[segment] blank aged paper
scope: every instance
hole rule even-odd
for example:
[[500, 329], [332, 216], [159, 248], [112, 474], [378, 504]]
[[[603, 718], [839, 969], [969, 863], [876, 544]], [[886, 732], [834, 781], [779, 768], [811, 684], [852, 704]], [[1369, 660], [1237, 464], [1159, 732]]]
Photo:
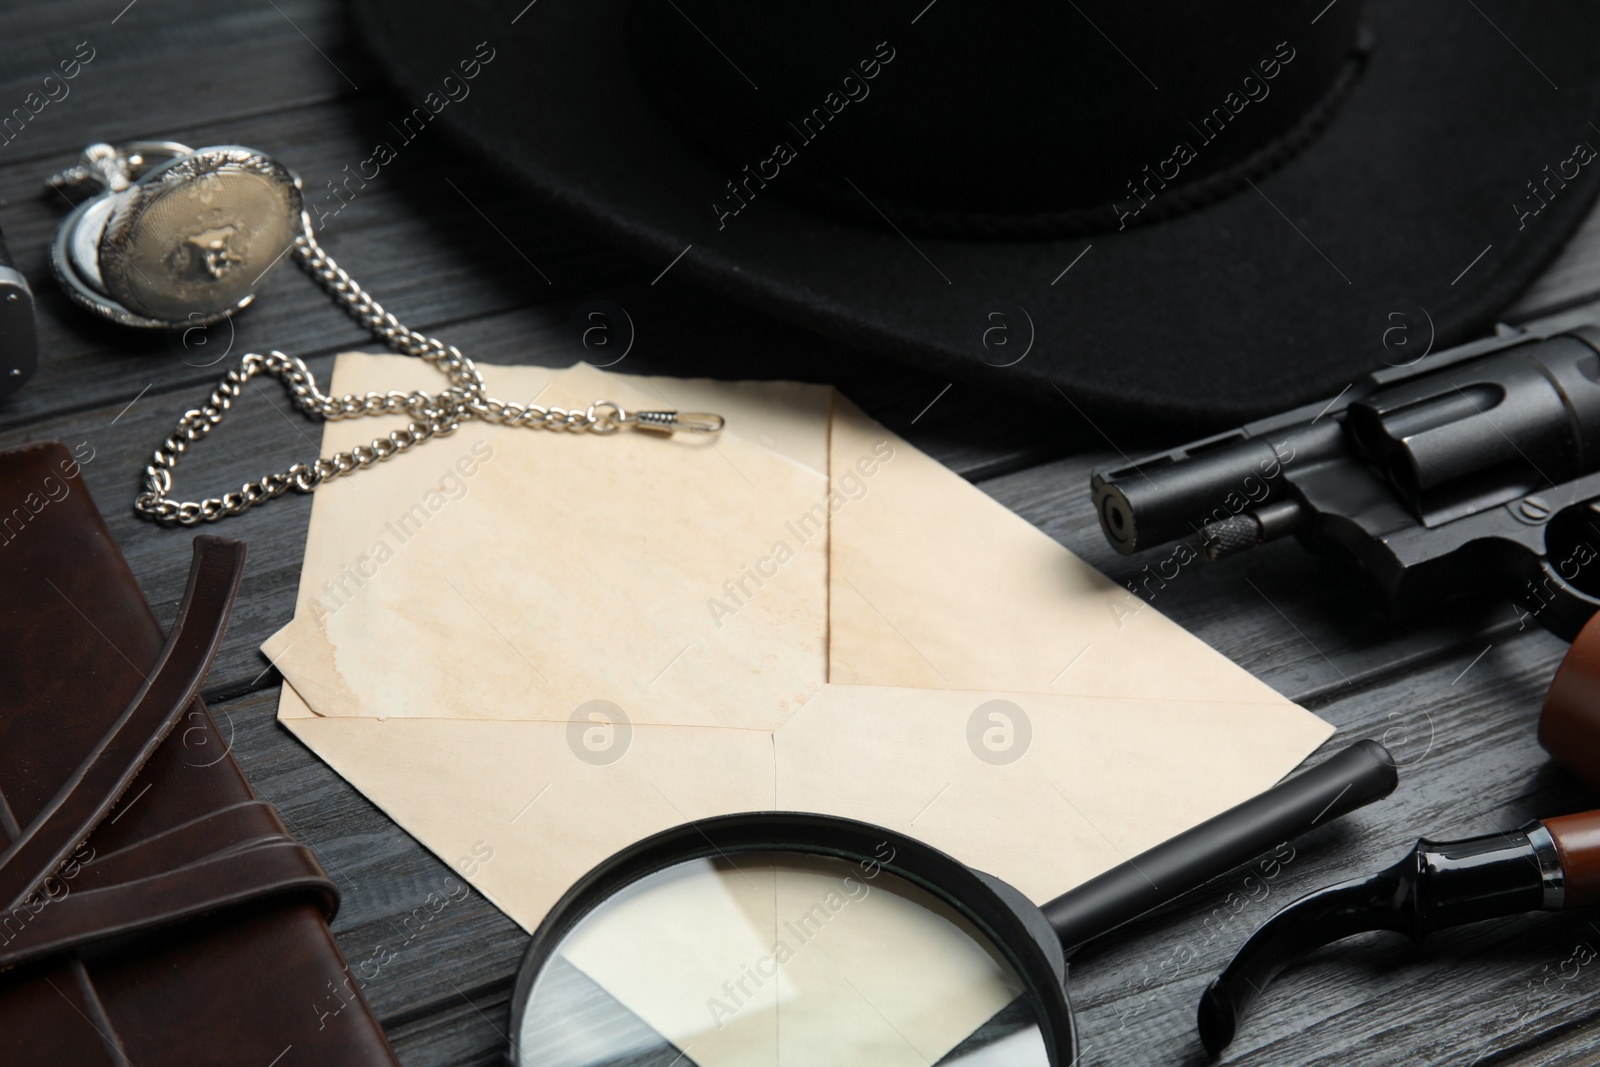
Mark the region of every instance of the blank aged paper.
[[[484, 367], [495, 395], [571, 407], [609, 398], [627, 407], [722, 411], [730, 424], [717, 438], [563, 434], [475, 425], [317, 492], [296, 618], [263, 647], [286, 675], [278, 718], [355, 786], [528, 930], [590, 867], [651, 833], [716, 814], [771, 809], [822, 811], [866, 820], [915, 836], [1015, 885], [1039, 903], [1274, 784], [1333, 731], [822, 386], [636, 378], [579, 368]], [[345, 354], [336, 363], [335, 390], [438, 388], [436, 374], [413, 359]], [[977, 977], [928, 967], [916, 995], [948, 1000]], [[345, 448], [371, 436], [376, 419], [328, 423], [324, 448]], [[676, 1027], [673, 1004], [628, 987], [639, 1015]], [[579, 964], [608, 989], [629, 981], [593, 950]], [[988, 1000], [971, 996], [971, 1019], [952, 1008], [950, 1034], [983, 1022]], [[725, 1054], [695, 1052], [703, 1067], [740, 1062], [731, 1036]]]
[[[809, 437], [793, 415], [771, 428], [796, 459], [734, 435], [572, 434], [467, 423], [458, 433], [318, 491], [295, 619], [264, 648], [319, 714], [330, 716], [533, 719], [563, 722], [590, 700], [624, 707], [633, 722], [771, 730], [826, 681], [826, 523], [807, 528], [805, 514], [826, 495], [826, 477], [812, 466], [825, 455], [827, 396], [812, 387], [788, 387], [783, 399], [799, 394], [813, 412]], [[540, 396], [541, 403], [582, 406], [606, 396], [630, 409], [664, 405], [649, 382], [643, 391], [586, 367], [556, 374], [539, 367], [486, 368], [492, 388], [506, 396]], [[333, 392], [418, 386], [418, 361], [394, 357], [340, 358]], [[329, 424], [330, 447], [348, 447], [374, 432], [353, 419]], [[706, 389], [675, 382], [671, 391], [699, 397]]]
[[998, 876], [1040, 903], [1263, 791], [1330, 736], [1332, 727], [1291, 704], [1122, 698], [829, 685], [775, 733], [777, 807], [847, 816], [902, 831], [950, 853], [970, 865]]
[[[831, 525], [829, 679], [836, 683], [955, 689], [993, 689], [1092, 696], [1245, 701], [1282, 706], [1285, 699], [944, 466], [894, 437], [843, 397], [836, 400], [830, 457], [835, 480], [876, 467], [859, 498], [836, 511]], [[872, 462], [886, 437], [893, 442], [893, 459]]]

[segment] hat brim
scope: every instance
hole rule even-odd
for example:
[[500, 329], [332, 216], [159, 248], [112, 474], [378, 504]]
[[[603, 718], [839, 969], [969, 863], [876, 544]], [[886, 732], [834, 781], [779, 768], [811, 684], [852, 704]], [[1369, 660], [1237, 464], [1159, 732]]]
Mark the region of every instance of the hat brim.
[[[1437, 0], [1367, 5], [1374, 46], [1365, 70], [1320, 136], [1286, 164], [1214, 204], [1170, 220], [1082, 238], [984, 241], [917, 237], [833, 216], [768, 192], [721, 226], [711, 204], [736, 172], [669, 122], [635, 73], [626, 42], [626, 0], [535, 4], [514, 17], [482, 0], [435, 3], [352, 0], [361, 33], [406, 94], [421, 101], [483, 39], [496, 51], [466, 99], [443, 110], [438, 119], [530, 187], [626, 247], [686, 278], [836, 339], [979, 385], [1052, 397], [1056, 388], [1093, 413], [1126, 420], [1227, 424], [1337, 391], [1376, 367], [1466, 339], [1487, 327], [1557, 253], [1600, 191], [1600, 159], [1535, 202], [1531, 186], [1572, 158], [1578, 142], [1600, 146], [1600, 5], [1463, 5]], [[1009, 326], [1016, 362], [982, 343], [996, 307], [1022, 312]], [[1531, 217], [1515, 204], [1544, 204]]]

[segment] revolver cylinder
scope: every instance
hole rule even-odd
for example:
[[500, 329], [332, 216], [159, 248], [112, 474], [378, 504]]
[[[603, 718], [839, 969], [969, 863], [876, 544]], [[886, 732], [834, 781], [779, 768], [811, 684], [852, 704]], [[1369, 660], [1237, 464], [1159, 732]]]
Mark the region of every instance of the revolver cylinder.
[[1438, 354], [1413, 366], [1380, 370], [1323, 404], [1312, 404], [1093, 476], [1092, 493], [1107, 540], [1124, 555], [1197, 534], [1203, 555], [1215, 560], [1293, 533], [1307, 548], [1343, 555], [1363, 570], [1388, 608], [1399, 616], [1468, 593], [1498, 592], [1557, 634], [1569, 636], [1600, 608], [1600, 360], [1600, 325], [1575, 320], [1576, 312], [1523, 328], [1501, 327], [1495, 335]]
[[1600, 469], [1600, 330], [1590, 327], [1384, 387], [1350, 403], [1345, 424], [1359, 451], [1383, 471], [1397, 495], [1423, 523], [1433, 524], [1524, 496], [1542, 485], [1556, 485]]

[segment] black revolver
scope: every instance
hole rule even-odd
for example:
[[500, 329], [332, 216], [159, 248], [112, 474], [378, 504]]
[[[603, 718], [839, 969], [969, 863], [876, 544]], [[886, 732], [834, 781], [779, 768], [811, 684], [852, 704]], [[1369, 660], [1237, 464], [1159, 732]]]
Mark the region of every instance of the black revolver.
[[1105, 536], [1124, 555], [1191, 537], [1214, 560], [1293, 533], [1306, 547], [1349, 557], [1373, 580], [1388, 610], [1402, 617], [1461, 593], [1503, 594], [1552, 632], [1569, 640], [1600, 606], [1600, 325], [1568, 326], [1553, 318], [1426, 357], [1414, 365], [1380, 370], [1325, 403], [1313, 404], [1092, 476], [1092, 492]]

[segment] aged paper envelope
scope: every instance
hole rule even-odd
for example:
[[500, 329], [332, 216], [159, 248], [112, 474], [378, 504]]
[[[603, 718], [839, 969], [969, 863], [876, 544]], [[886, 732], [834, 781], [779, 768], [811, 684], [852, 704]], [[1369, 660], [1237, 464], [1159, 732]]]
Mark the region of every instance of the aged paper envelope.
[[1286, 706], [1284, 698], [948, 469], [890, 433], [841, 396], [835, 402], [830, 459], [835, 487], [848, 478], [862, 484], [860, 496], [837, 509], [831, 519], [829, 680], [834, 683], [1194, 700], [1246, 701]]
[[[767, 809], [820, 810], [875, 822], [926, 840], [1043, 901], [1273, 784], [1333, 732], [976, 489], [826, 390], [804, 385], [631, 379], [583, 368], [486, 368], [495, 391], [571, 407], [606, 397], [626, 405], [729, 413], [729, 430], [714, 441], [565, 435], [476, 426], [318, 493], [297, 618], [265, 646], [287, 676], [279, 712], [283, 724], [448, 863], [492, 849], [495, 859], [462, 874], [527, 929], [594, 864], [652, 832], [714, 814]], [[443, 501], [414, 536], [329, 604], [321, 598], [391, 515], [432, 492]], [[339, 391], [438, 385], [413, 360], [341, 356], [335, 377]], [[629, 978], [596, 950], [581, 963], [596, 981], [619, 992]], [[954, 1034], [983, 1022], [988, 1001], [978, 996], [945, 1020]], [[669, 1028], [690, 1024], [634, 988], [640, 1014]], [[328, 447], [347, 447], [372, 433], [358, 423], [330, 423]], [[928, 970], [926, 991], [936, 1001], [965, 979]]]
[[[864, 820], [915, 836], [1007, 881], [1041, 903], [1275, 784], [1334, 733], [1332, 726], [1295, 706], [1074, 698], [1060, 695], [951, 691], [929, 693], [892, 687], [826, 686], [774, 735], [728, 730], [641, 728], [631, 736], [650, 740], [649, 756], [635, 760], [626, 736], [614, 771], [598, 773], [578, 752], [585, 746], [569, 724], [502, 722], [490, 733], [459, 733], [447, 720], [324, 719], [285, 684], [278, 719], [428, 848], [450, 863], [483, 840], [537, 856], [537, 877], [524, 869], [506, 886], [494, 875], [468, 879], [514, 919], [531, 931], [562, 892], [599, 861], [653, 832], [712, 814], [762, 810], [814, 811]], [[711, 797], [742, 806], [681, 806], [652, 784], [656, 757], [664, 768], [673, 758], [728, 791]], [[613, 783], [642, 779], [644, 805], [613, 802]], [[566, 788], [546, 796], [539, 793], [566, 773]]]
[[[782, 411], [761, 431], [775, 447], [754, 446], [730, 431], [719, 436], [559, 433], [470, 423], [456, 434], [318, 491], [296, 618], [266, 644], [265, 651], [321, 715], [330, 716], [542, 719], [563, 722], [594, 700], [622, 708], [632, 722], [771, 729], [826, 680], [826, 528], [796, 538], [788, 527], [825, 496], [826, 394], [815, 387], [763, 382], [735, 388], [672, 381], [672, 398]], [[583, 406], [605, 396], [630, 409], [664, 406], [654, 381], [639, 384], [581, 366], [559, 373], [536, 367], [487, 368], [494, 389], [563, 406]], [[426, 365], [399, 357], [345, 357], [336, 364], [333, 392], [431, 386]], [[343, 448], [371, 437], [373, 427], [353, 420], [328, 424], [328, 448]]]
[[[525, 721], [327, 718], [314, 715], [286, 683], [279, 720], [409, 832], [530, 932], [571, 884], [608, 856], [654, 832], [710, 815], [756, 810], [805, 810], [847, 815], [915, 836], [1013, 884], [1039, 904], [1270, 785], [1333, 732], [1308, 712], [1254, 703], [1214, 704], [828, 685], [772, 736], [749, 730], [643, 727], [631, 731], [614, 762], [597, 764], [565, 724]], [[615, 928], [607, 938], [575, 944], [568, 958], [659, 1032], [680, 1042], [696, 1035], [694, 1059], [704, 1067], [744, 1064], [750, 1045], [761, 1046], [763, 1011], [740, 1012], [741, 1026], [707, 1040], [679, 985], [643, 983]], [[938, 1004], [937, 1023], [920, 1031], [936, 1058], [992, 1015], [1012, 990], [981, 958], [961, 963], [942, 951], [913, 969], [880, 976], [902, 992], [908, 1019], [919, 1005]], [[719, 923], [723, 900], [656, 900], [631, 918], [635, 924], [691, 929], [705, 953], [743, 960], [761, 946], [743, 925]], [[781, 972], [795, 982], [856, 970], [853, 953], [901, 939], [927, 944], [942, 932], [920, 929], [913, 914], [859, 913], [861, 937]], [[810, 1020], [822, 1049], [872, 1033], [875, 1016], [844, 1021], [826, 1011]], [[797, 1004], [782, 1003], [786, 1027], [805, 1019]], [[460, 861], [488, 853], [491, 860], [465, 868]], [[784, 986], [767, 990], [776, 1011]]]
[[994, 691], [935, 691], [893, 687], [828, 685], [774, 734], [778, 808], [841, 815], [902, 831], [1007, 881], [1039, 904], [1270, 787], [1335, 732], [1327, 723], [1291, 704], [1094, 697]]
[[313, 714], [288, 683], [282, 689], [279, 720], [348, 781], [524, 928], [532, 931], [553, 903], [587, 871], [624, 846], [658, 831], [717, 814], [768, 809], [774, 804], [771, 737], [761, 731], [635, 726], [616, 736], [618, 759], [609, 763], [589, 750], [569, 724], [531, 721], [324, 717]]
[[[534, 367], [486, 369], [500, 392], [571, 405], [604, 398], [721, 410], [765, 447], [726, 432], [715, 447], [622, 434], [608, 439], [479, 426], [322, 490], [313, 512], [300, 616], [266, 646], [292, 684], [279, 714], [295, 729], [320, 730], [320, 719], [534, 720], [598, 752], [620, 732], [653, 725], [754, 730], [779, 762], [748, 786], [772, 805], [850, 814], [914, 833], [1041, 896], [1056, 893], [1256, 792], [1287, 773], [1332, 731], [1147, 606], [1130, 610], [1120, 589], [1055, 542], [854, 408], [813, 385], [628, 379], [581, 366], [557, 373]], [[684, 540], [703, 547], [698, 486], [733, 492], [748, 512], [772, 498], [745, 485], [732, 460], [769, 481], [788, 512], [761, 515], [754, 544], [771, 535], [803, 550], [739, 601], [709, 581], [727, 559], [715, 552], [687, 558], [703, 569], [639, 573], [637, 582], [703, 625], [709, 602], [735, 609], [709, 630], [727, 643], [663, 642], [633, 601], [569, 642], [569, 617], [587, 612], [596, 587], [569, 584], [560, 568], [534, 571], [540, 558], [590, 551], [591, 525], [550, 527], [545, 552], [524, 537], [547, 467], [581, 469], [627, 500], [688, 467], [710, 471], [678, 496], [655, 496], [646, 519], [661, 539], [610, 542], [598, 568], [648, 566]], [[504, 442], [425, 530], [340, 608], [317, 619], [304, 602], [369, 524], [436, 483], [427, 448], [457, 447], [477, 430]], [[434, 384], [414, 359], [343, 355], [337, 389]], [[614, 834], [582, 854], [593, 863], [661, 824], [620, 817]], [[366, 791], [363, 748], [355, 744], [337, 765]], [[554, 897], [528, 893], [513, 915], [532, 925]], [[328, 424], [336, 448], [369, 431], [350, 422]], [[637, 671], [640, 643], [656, 651], [655, 681]], [[586, 806], [576, 796], [548, 807], [580, 820]], [[735, 773], [710, 757], [697, 763], [713, 778]], [[700, 656], [674, 680], [673, 657]], [[557, 758], [582, 758], [570, 744], [549, 748]], [[346, 671], [363, 680], [359, 693], [347, 692]], [[1062, 867], [1044, 861], [1052, 851], [1073, 857]], [[815, 470], [824, 455], [832, 477], [824, 484]]]

